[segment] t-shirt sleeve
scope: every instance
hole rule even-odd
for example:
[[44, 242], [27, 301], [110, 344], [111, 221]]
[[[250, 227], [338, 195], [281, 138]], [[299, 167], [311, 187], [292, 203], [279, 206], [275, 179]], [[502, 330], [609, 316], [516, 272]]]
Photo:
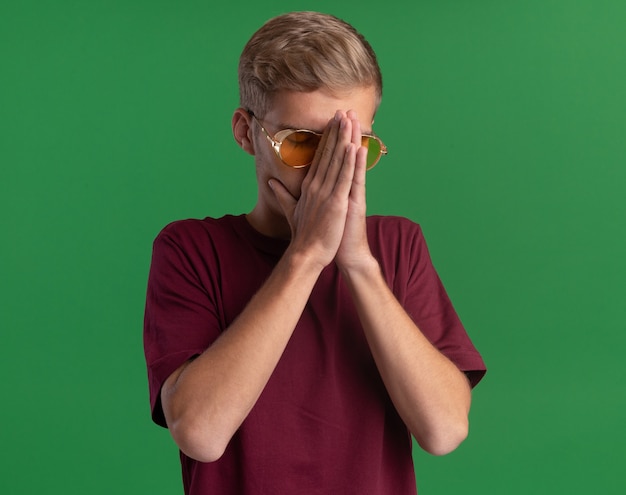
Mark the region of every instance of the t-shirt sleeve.
[[202, 353], [220, 334], [220, 321], [214, 291], [206, 281], [206, 273], [210, 272], [210, 267], [198, 262], [202, 248], [189, 232], [189, 225], [181, 224], [171, 224], [158, 235], [154, 242], [147, 289], [144, 322], [144, 349], [147, 366], [152, 419], [158, 424], [166, 427], [160, 396], [162, 386], [166, 379], [186, 361]]
[[430, 342], [436, 347], [465, 373], [473, 387], [480, 381], [486, 372], [486, 368], [482, 358], [472, 342], [454, 308], [433, 264], [421, 229], [418, 225], [414, 225], [410, 247], [406, 297], [404, 305], [407, 311]]

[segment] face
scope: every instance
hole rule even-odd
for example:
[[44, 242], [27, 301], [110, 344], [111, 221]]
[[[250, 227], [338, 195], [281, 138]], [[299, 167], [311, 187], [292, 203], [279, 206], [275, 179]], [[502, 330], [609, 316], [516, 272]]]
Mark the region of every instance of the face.
[[[307, 93], [293, 92], [282, 92], [275, 96], [271, 108], [261, 120], [263, 125], [270, 135], [287, 128], [296, 129], [307, 129], [322, 133], [337, 110], [352, 110], [356, 112], [363, 134], [371, 133], [376, 104], [376, 95], [373, 87], [354, 89], [341, 95], [332, 95], [322, 90]], [[265, 135], [250, 118], [251, 134], [256, 165], [258, 188], [257, 205], [248, 218], [256, 229], [270, 235], [276, 235], [275, 231], [285, 229], [285, 218], [272, 190], [268, 184], [268, 179], [275, 178], [282, 182], [295, 198], [299, 198], [302, 182], [310, 167], [294, 168], [284, 165], [272, 148]]]

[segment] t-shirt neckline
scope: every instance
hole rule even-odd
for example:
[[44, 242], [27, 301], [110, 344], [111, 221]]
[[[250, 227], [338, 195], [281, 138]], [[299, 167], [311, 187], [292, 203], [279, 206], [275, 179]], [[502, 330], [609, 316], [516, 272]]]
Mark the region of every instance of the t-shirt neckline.
[[238, 215], [226, 215], [231, 218], [233, 227], [235, 231], [259, 250], [274, 255], [282, 255], [289, 244], [289, 240], [274, 238], [265, 235], [256, 230], [248, 221], [245, 214]]

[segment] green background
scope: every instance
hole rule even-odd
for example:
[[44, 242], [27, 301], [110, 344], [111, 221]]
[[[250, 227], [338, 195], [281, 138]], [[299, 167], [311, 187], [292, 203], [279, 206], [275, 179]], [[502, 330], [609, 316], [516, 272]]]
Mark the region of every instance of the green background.
[[153, 238], [165, 224], [175, 219], [248, 212], [255, 201], [254, 163], [233, 142], [229, 121], [237, 102], [236, 66], [239, 53], [252, 32], [268, 18], [288, 10], [316, 9], [342, 16], [364, 33], [377, 51], [385, 78], [385, 94], [375, 127], [391, 151], [368, 176], [369, 213], [406, 215], [423, 225], [434, 262], [490, 372], [475, 391], [470, 437], [457, 451], [440, 459], [415, 451], [418, 485], [422, 494], [498, 494], [623, 493], [626, 432], [624, 375], [626, 212], [626, 4], [623, 0], [403, 1], [234, 2], [15, 0], [0, 5], [0, 296], [1, 435], [0, 490], [3, 494], [182, 493], [176, 449], [167, 432], [151, 424], [141, 338], [145, 288]]

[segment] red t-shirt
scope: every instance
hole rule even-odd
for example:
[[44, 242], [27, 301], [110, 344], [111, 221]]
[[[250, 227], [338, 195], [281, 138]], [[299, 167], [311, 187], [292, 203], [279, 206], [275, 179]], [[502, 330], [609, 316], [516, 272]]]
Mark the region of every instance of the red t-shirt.
[[[334, 263], [322, 272], [289, 343], [259, 399], [218, 462], [200, 463], [180, 453], [186, 495], [306, 494], [416, 494], [410, 434], [394, 408], [376, 368], [348, 290]], [[155, 239], [147, 293], [144, 338], [153, 420], [165, 427], [159, 392], [166, 378], [188, 359], [203, 352], [227, 328], [267, 278], [289, 243], [261, 235], [248, 224], [245, 216], [228, 216], [219, 219], [185, 220], [169, 224]], [[464, 330], [433, 267], [419, 226], [401, 217], [367, 217], [369, 244], [393, 293], [429, 340], [470, 377], [473, 386], [482, 378], [485, 370], [483, 361]]]

